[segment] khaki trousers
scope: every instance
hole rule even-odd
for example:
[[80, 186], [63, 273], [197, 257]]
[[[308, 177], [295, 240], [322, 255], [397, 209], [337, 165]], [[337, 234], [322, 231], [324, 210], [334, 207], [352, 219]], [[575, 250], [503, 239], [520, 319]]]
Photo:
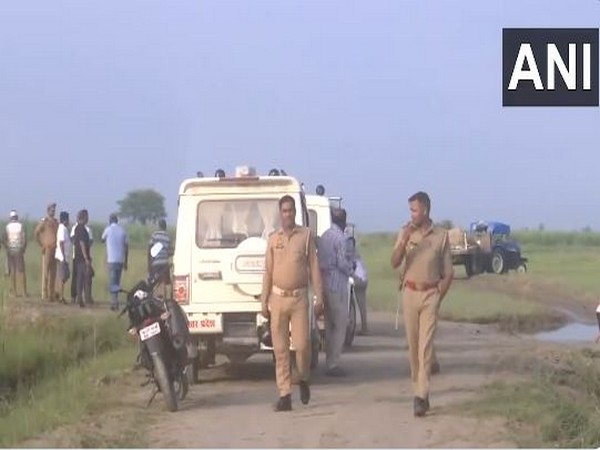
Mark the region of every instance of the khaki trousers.
[[276, 381], [278, 390], [281, 397], [292, 393], [292, 383], [290, 367], [290, 322], [292, 341], [296, 355], [296, 364], [301, 381], [308, 381], [310, 374], [310, 345], [309, 338], [308, 293], [306, 289], [296, 297], [284, 297], [271, 293], [268, 302], [270, 313], [272, 339], [276, 365]]
[[439, 292], [436, 288], [421, 292], [403, 288], [403, 311], [409, 355], [413, 388], [415, 395], [424, 399], [428, 398], [430, 386], [431, 367], [433, 360], [433, 341], [436, 330], [440, 300]]
[[55, 248], [44, 248], [42, 256], [42, 300], [54, 300], [56, 275], [56, 269]]

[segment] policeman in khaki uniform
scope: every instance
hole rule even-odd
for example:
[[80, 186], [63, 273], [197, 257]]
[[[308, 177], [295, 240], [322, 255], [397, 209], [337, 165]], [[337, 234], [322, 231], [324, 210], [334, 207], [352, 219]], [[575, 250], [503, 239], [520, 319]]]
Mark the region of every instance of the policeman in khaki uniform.
[[316, 296], [315, 313], [320, 315], [324, 309], [322, 284], [316, 250], [315, 240], [309, 228], [295, 225], [296, 208], [293, 197], [286, 195], [280, 199], [279, 206], [282, 228], [270, 235], [267, 246], [261, 299], [262, 303], [262, 315], [266, 318], [270, 318], [272, 339], [276, 365], [276, 380], [280, 398], [274, 407], [275, 411], [288, 411], [292, 410], [291, 393], [292, 386], [290, 368], [289, 338], [291, 322], [292, 341], [296, 352], [296, 360], [300, 378], [300, 396], [303, 404], [307, 404], [310, 399], [309, 377], [310, 373], [310, 360], [309, 303], [308, 292], [309, 276]]
[[424, 416], [429, 408], [429, 399], [431, 368], [433, 360], [433, 340], [437, 324], [439, 307], [452, 282], [453, 276], [453, 269], [447, 230], [434, 226], [429, 216], [431, 203], [428, 194], [419, 192], [409, 198], [411, 221], [399, 232], [390, 261], [393, 268], [398, 268], [403, 261], [405, 262], [401, 286], [403, 302], [403, 312], [409, 351], [409, 355], [414, 393], [414, 416]]
[[47, 208], [47, 215], [39, 223], [36, 227], [34, 233], [35, 238], [42, 249], [42, 300], [46, 300], [53, 301], [55, 296], [56, 266], [55, 254], [57, 242], [58, 221], [55, 217], [56, 209], [56, 203], [50, 203]]

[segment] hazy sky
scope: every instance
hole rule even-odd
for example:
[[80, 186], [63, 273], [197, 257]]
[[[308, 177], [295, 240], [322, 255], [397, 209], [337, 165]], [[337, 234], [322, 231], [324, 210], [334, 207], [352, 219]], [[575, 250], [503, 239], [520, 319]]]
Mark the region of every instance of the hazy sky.
[[330, 195], [343, 195], [350, 218], [363, 230], [394, 230], [407, 220], [407, 196], [421, 189], [432, 194], [434, 218], [466, 224], [477, 217], [504, 220], [515, 226], [579, 229], [587, 225], [600, 230], [600, 108], [502, 108], [502, 27], [599, 27], [600, 1], [449, 0], [337, 1], [217, 1], [149, 0], [47, 1], [5, 0], [0, 3], [0, 170], [0, 215], [7, 215], [11, 207], [37, 218], [51, 199], [70, 212], [87, 206], [93, 220], [104, 220], [129, 189], [155, 187], [166, 197], [170, 223], [174, 221], [180, 180], [200, 170], [210, 174], [219, 166], [231, 173], [236, 164], [252, 164], [265, 173], [273, 166], [282, 167], [305, 182], [310, 191], [321, 181]]

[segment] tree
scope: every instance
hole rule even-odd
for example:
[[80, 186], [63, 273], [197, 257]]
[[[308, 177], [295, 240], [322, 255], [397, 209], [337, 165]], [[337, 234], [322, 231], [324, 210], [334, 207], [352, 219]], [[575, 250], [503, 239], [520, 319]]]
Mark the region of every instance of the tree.
[[166, 213], [164, 205], [164, 197], [159, 193], [151, 189], [142, 189], [129, 192], [124, 199], [117, 202], [120, 208], [119, 215], [134, 222], [140, 222], [143, 226], [149, 221], [155, 223], [159, 220], [166, 217]]

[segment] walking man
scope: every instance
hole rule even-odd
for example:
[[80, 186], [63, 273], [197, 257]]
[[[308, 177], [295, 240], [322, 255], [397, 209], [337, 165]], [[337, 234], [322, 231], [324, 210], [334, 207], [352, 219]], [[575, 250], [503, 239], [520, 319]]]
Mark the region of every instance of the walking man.
[[120, 286], [122, 271], [127, 270], [128, 260], [128, 238], [126, 230], [122, 226], [118, 224], [117, 214], [112, 213], [109, 218], [109, 225], [104, 231], [102, 235], [102, 240], [106, 245], [109, 276], [109, 289], [111, 296], [111, 310], [116, 311], [119, 309], [119, 304], [118, 297]]
[[56, 203], [50, 203], [47, 208], [47, 215], [39, 222], [34, 231], [35, 238], [42, 250], [42, 300], [46, 300], [53, 301], [55, 296], [56, 264], [55, 254], [56, 248], [56, 242], [58, 226], [58, 222], [55, 217], [56, 209]]
[[433, 344], [437, 323], [439, 307], [450, 287], [453, 277], [453, 269], [448, 234], [445, 229], [435, 226], [430, 218], [431, 204], [428, 194], [420, 191], [409, 198], [411, 220], [399, 233], [391, 257], [391, 265], [396, 270], [405, 259], [401, 288], [403, 301], [403, 310], [414, 394], [414, 416], [424, 416], [430, 407], [429, 399]]
[[346, 226], [346, 210], [337, 208], [332, 210], [332, 226], [324, 232], [319, 240], [318, 249], [320, 269], [325, 289], [325, 327], [326, 375], [333, 376], [341, 376], [346, 375], [339, 363], [344, 344], [348, 322], [348, 282], [354, 271], [354, 264], [349, 257], [347, 237], [344, 233]]
[[17, 212], [12, 210], [9, 215], [9, 223], [6, 225], [4, 239], [3, 239], [6, 250], [7, 265], [8, 271], [8, 275], [10, 279], [10, 294], [18, 297], [17, 284], [17, 273], [22, 280], [22, 287], [23, 295], [27, 297], [25, 262], [24, 257], [27, 245], [26, 233], [23, 225], [19, 220]]
[[269, 236], [265, 259], [265, 270], [261, 295], [262, 315], [266, 318], [270, 318], [272, 339], [276, 365], [276, 380], [280, 398], [273, 409], [277, 411], [288, 411], [292, 410], [291, 390], [290, 355], [289, 349], [290, 341], [289, 335], [291, 326], [292, 341], [296, 351], [296, 361], [300, 379], [300, 397], [303, 404], [307, 404], [310, 399], [309, 377], [310, 373], [310, 358], [309, 303], [308, 292], [309, 276], [316, 296], [315, 314], [320, 314], [323, 310], [323, 293], [314, 237], [309, 228], [296, 225], [295, 221], [296, 213], [295, 200], [290, 195], [284, 195], [279, 202], [279, 210], [282, 228]]

